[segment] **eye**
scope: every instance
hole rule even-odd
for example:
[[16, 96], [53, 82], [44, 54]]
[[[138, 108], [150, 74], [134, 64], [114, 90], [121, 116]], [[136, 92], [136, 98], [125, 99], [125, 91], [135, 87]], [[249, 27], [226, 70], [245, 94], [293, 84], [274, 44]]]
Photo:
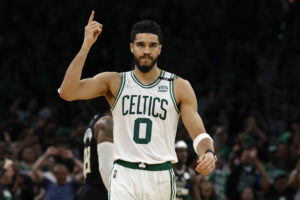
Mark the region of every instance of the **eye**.
[[144, 44], [142, 43], [136, 43], [136, 46], [139, 47], [144, 47]]
[[154, 48], [158, 45], [154, 43], [149, 46], [152, 48]]

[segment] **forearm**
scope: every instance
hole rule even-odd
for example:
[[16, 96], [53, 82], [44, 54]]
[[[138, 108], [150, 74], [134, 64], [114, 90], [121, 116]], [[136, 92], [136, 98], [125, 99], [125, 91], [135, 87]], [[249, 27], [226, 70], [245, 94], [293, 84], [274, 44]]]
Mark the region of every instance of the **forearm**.
[[263, 165], [259, 160], [258, 158], [255, 158], [255, 164], [258, 170], [264, 178], [268, 178], [268, 176], [265, 170]]
[[77, 167], [78, 166], [82, 171], [83, 167], [83, 163], [78, 159], [74, 157], [73, 160], [73, 161]]
[[83, 45], [78, 53], [73, 60], [69, 66], [67, 70], [63, 81], [60, 87], [60, 92], [59, 92], [61, 97], [66, 100], [71, 100], [75, 97], [76, 91], [79, 86], [82, 73], [82, 70], [88, 54], [90, 48]]
[[197, 153], [200, 155], [206, 154], [204, 153], [208, 150], [212, 150], [214, 153], [214, 147], [212, 139], [206, 138], [204, 139], [198, 144], [197, 149]]
[[34, 164], [32, 169], [34, 174], [35, 171], [38, 171], [41, 167], [44, 162], [48, 156], [47, 154], [43, 154]]
[[258, 170], [261, 174], [262, 175], [261, 184], [263, 191], [266, 192], [269, 188], [270, 184], [270, 180], [265, 170], [263, 165], [259, 160], [258, 158], [255, 158], [255, 164]]
[[41, 169], [41, 167], [45, 160], [48, 156], [49, 155], [43, 154], [35, 163], [33, 166], [32, 170], [32, 174], [35, 181], [37, 182], [41, 182], [43, 179], [43, 173]]
[[[207, 134], [202, 120], [198, 113], [195, 112], [190, 114], [188, 119], [187, 120], [184, 116], [183, 119], [183, 121], [188, 131], [194, 142], [194, 148], [197, 154], [202, 155], [208, 150], [210, 150], [214, 151], [214, 147], [212, 138]], [[206, 136], [199, 140], [199, 137], [204, 136], [205, 134]]]

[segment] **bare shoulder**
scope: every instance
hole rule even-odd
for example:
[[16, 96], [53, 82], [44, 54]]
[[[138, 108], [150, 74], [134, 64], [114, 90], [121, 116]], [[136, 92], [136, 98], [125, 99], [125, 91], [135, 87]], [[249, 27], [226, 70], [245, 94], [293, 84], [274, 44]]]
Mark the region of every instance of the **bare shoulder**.
[[187, 99], [195, 96], [194, 91], [189, 81], [180, 77], [175, 77], [174, 80], [174, 89], [175, 97], [178, 103], [179, 103], [183, 100], [187, 98]]
[[174, 87], [180, 89], [184, 89], [184, 88], [188, 89], [186, 88], [191, 88], [191, 85], [189, 81], [180, 77], [176, 76], [174, 78]]
[[111, 127], [113, 125], [113, 121], [111, 116], [110, 116], [107, 115], [102, 117], [96, 122], [95, 126], [96, 130], [98, 128], [104, 128]]
[[113, 120], [111, 116], [105, 116], [101, 118], [96, 122], [94, 129], [95, 127], [95, 138], [98, 144], [99, 143], [104, 141], [108, 141], [113, 142]]

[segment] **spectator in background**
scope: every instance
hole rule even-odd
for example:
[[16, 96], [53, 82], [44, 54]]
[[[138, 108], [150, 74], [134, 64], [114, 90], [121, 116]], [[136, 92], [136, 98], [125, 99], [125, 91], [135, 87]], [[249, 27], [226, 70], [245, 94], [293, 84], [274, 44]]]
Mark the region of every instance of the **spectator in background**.
[[264, 199], [268, 200], [283, 199], [289, 200], [293, 200], [293, 199], [295, 192], [294, 188], [292, 187], [293, 185], [288, 183], [288, 178], [286, 172], [282, 170], [277, 172], [274, 179], [273, 185], [265, 170], [262, 163], [261, 162], [256, 155], [257, 154], [257, 150], [252, 148], [251, 153], [251, 157], [253, 157], [256, 166], [261, 175], [260, 184], [264, 195]]
[[21, 105], [25, 100], [24, 97], [20, 96], [20, 97], [16, 99], [14, 103], [11, 105], [10, 110], [11, 113], [16, 115], [18, 120], [26, 127], [30, 127], [35, 125], [37, 123], [38, 119], [37, 115], [38, 107], [38, 103], [37, 99], [33, 98], [30, 98], [27, 103], [26, 108], [27, 109], [23, 109], [22, 110]]
[[[54, 183], [56, 183], [56, 179], [53, 173], [53, 170], [56, 165], [59, 164], [56, 160], [54, 155], [49, 155], [46, 159], [43, 166], [44, 172], [43, 170], [44, 176], [45, 177]], [[67, 177], [67, 180], [70, 180], [70, 177]], [[43, 156], [42, 154], [41, 158]]]
[[244, 188], [241, 194], [240, 200], [255, 200], [256, 198], [255, 199], [255, 194], [252, 188], [251, 187], [248, 187]]
[[206, 179], [202, 177], [203, 178], [198, 179], [199, 181], [198, 185], [199, 185], [200, 196], [201, 198], [199, 199], [204, 200], [217, 200], [217, 199], [214, 188], [213, 183], [208, 180], [206, 180]]
[[0, 178], [0, 199], [11, 200], [33, 200], [34, 196], [33, 185], [31, 178], [24, 174], [21, 174], [18, 168], [18, 165], [14, 161], [6, 159], [3, 168], [4, 168], [4, 172], [2, 176]]
[[267, 139], [266, 135], [258, 126], [254, 117], [250, 116], [246, 119], [245, 125], [246, 123], [245, 130], [238, 136], [243, 148], [248, 148], [249, 146], [253, 146], [254, 144], [260, 149], [258, 150], [263, 150], [267, 141]]
[[[43, 171], [40, 169], [43, 163], [49, 155], [56, 155], [59, 153], [55, 147], [49, 147], [44, 155], [37, 160], [33, 167], [33, 174], [36, 182], [40, 183], [45, 190], [45, 194], [46, 200], [55, 200], [59, 199], [64, 200], [73, 200], [75, 197], [78, 189], [81, 183], [83, 183], [83, 175], [81, 172], [74, 177], [71, 181], [67, 181], [67, 177], [69, 173], [67, 167], [61, 164], [57, 164], [53, 169], [53, 173], [56, 179], [55, 183], [50, 180], [44, 176]], [[81, 161], [80, 161], [74, 157], [73, 153], [69, 151], [67, 157], [72, 159], [77, 167], [78, 165], [82, 169], [83, 166]]]
[[291, 161], [291, 156], [289, 150], [290, 150], [289, 147], [288, 141], [284, 139], [279, 139], [278, 142], [276, 155], [276, 159], [278, 159], [278, 167], [283, 170], [288, 171], [292, 169], [293, 169], [293, 167]]
[[218, 199], [219, 200], [225, 200], [227, 199], [226, 194], [226, 185], [227, 179], [230, 173], [230, 169], [229, 168], [226, 164], [226, 161], [222, 159], [222, 158], [218, 152], [217, 154], [217, 158], [216, 167], [214, 171], [210, 174], [208, 176], [209, 180], [211, 181], [214, 187], [215, 192]]
[[226, 190], [227, 196], [230, 200], [234, 200], [239, 198], [244, 188], [249, 187], [256, 189], [258, 188], [258, 183], [256, 175], [256, 169], [254, 163], [254, 159], [252, 155], [251, 154], [251, 149], [245, 149], [241, 151], [241, 156], [240, 154], [239, 159], [233, 162], [233, 166], [231, 167], [232, 171], [227, 180], [226, 186]]
[[286, 132], [288, 138], [289, 144], [289, 151], [291, 155], [290, 156], [294, 164], [295, 163], [296, 163], [299, 156], [300, 146], [299, 148], [300, 140], [300, 123], [296, 121], [294, 122], [292, 122], [290, 127], [290, 131]]
[[187, 148], [187, 144], [182, 140], [175, 142], [175, 150], [177, 155], [178, 161], [176, 164], [173, 164], [174, 174], [175, 172], [176, 192], [176, 200], [186, 200], [190, 198], [193, 200], [198, 200], [199, 198], [196, 175], [195, 172], [186, 165], [188, 156]]
[[215, 148], [216, 154], [220, 153], [220, 157], [221, 157], [227, 160], [229, 156], [231, 149], [230, 144], [229, 146], [229, 141], [230, 137], [229, 137], [225, 127], [223, 126], [216, 126], [213, 137], [214, 138]]
[[276, 175], [278, 171], [282, 170], [281, 165], [280, 167], [280, 162], [281, 162], [279, 158], [278, 157], [278, 147], [277, 145], [273, 145], [268, 148], [267, 160], [264, 164], [264, 168], [271, 182], [273, 183]]
[[8, 144], [7, 146], [6, 143], [2, 141], [0, 141], [0, 160], [4, 160], [5, 158], [9, 158], [10, 156]]
[[18, 161], [19, 169], [23, 172], [30, 174], [31, 173], [34, 162], [36, 160], [36, 156], [34, 150], [32, 146], [27, 146], [22, 149], [20, 153], [20, 160]]
[[294, 199], [295, 191], [296, 191], [292, 186], [292, 185], [288, 183], [288, 178], [286, 172], [282, 171], [280, 173], [279, 171], [276, 177], [275, 178], [274, 183], [273, 185], [270, 181], [265, 183], [267, 184], [264, 187], [263, 185], [264, 191], [264, 199], [267, 200], [284, 199], [288, 200], [292, 200]]
[[[296, 194], [295, 195], [294, 200], [299, 200], [300, 198], [300, 158], [299, 156], [298, 161], [296, 167], [291, 173], [289, 179], [289, 184], [296, 190]], [[300, 148], [299, 146], [298, 154], [300, 157]]]
[[280, 135], [284, 133], [287, 127], [286, 126], [286, 122], [284, 119], [284, 115], [283, 110], [279, 107], [272, 107], [271, 111], [271, 115], [269, 119], [268, 120], [270, 132], [268, 136], [269, 142], [271, 144], [276, 144]]

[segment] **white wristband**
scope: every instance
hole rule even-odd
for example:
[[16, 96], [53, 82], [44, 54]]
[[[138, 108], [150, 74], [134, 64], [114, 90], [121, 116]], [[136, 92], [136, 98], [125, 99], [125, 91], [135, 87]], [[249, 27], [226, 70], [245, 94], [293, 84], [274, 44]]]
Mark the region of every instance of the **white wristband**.
[[198, 144], [199, 144], [203, 139], [208, 138], [213, 142], [213, 139], [206, 133], [202, 133], [198, 135], [193, 141], [193, 146], [196, 153], [199, 154], [197, 151]]

